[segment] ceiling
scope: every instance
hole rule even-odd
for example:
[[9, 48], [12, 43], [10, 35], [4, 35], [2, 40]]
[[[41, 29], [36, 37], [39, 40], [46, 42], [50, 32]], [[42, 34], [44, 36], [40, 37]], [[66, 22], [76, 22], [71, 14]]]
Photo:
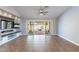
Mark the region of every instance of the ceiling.
[[13, 8], [20, 14], [21, 18], [34, 19], [54, 19], [61, 15], [61, 14], [70, 8], [69, 6], [50, 6], [47, 8], [48, 14], [41, 16], [39, 12], [41, 7], [42, 8], [44, 7], [42, 6], [14, 6]]

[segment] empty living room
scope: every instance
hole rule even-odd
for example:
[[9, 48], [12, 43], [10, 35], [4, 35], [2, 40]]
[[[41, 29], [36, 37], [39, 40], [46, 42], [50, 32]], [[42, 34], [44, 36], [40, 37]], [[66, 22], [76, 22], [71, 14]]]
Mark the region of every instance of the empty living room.
[[0, 6], [0, 52], [79, 52], [79, 6]]

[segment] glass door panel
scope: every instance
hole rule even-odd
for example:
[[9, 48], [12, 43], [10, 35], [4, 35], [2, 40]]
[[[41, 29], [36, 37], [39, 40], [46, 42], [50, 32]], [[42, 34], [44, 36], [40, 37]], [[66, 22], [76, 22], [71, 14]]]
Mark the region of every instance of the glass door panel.
[[29, 34], [33, 34], [33, 26], [32, 22], [29, 22], [28, 27], [28, 32]]
[[33, 21], [35, 22], [31, 21], [30, 21], [28, 25], [28, 34], [40, 35], [47, 34], [50, 32], [50, 22], [46, 21]]
[[34, 23], [34, 34], [40, 35], [45, 34], [45, 23], [43, 22], [36, 22], [38, 23]]

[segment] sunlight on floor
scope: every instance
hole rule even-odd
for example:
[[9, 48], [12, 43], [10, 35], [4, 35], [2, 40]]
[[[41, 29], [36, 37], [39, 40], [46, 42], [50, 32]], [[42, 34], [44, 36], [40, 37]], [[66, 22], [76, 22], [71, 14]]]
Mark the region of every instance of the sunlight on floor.
[[28, 35], [27, 39], [28, 43], [28, 44], [32, 44], [35, 45], [33, 44], [38, 45], [42, 45], [46, 43], [51, 37], [52, 36], [46, 35]]
[[27, 39], [30, 41], [30, 40], [37, 41], [44, 41], [46, 39], [50, 38], [52, 36], [48, 35], [28, 35]]

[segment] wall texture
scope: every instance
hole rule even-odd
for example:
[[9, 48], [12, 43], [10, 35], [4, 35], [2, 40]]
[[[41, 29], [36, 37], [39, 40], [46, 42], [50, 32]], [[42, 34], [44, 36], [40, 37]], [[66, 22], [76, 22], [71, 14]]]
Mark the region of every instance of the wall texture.
[[79, 7], [72, 7], [72, 8], [65, 12], [58, 20], [58, 35], [63, 37], [70, 41], [75, 43], [78, 44], [79, 44]]

